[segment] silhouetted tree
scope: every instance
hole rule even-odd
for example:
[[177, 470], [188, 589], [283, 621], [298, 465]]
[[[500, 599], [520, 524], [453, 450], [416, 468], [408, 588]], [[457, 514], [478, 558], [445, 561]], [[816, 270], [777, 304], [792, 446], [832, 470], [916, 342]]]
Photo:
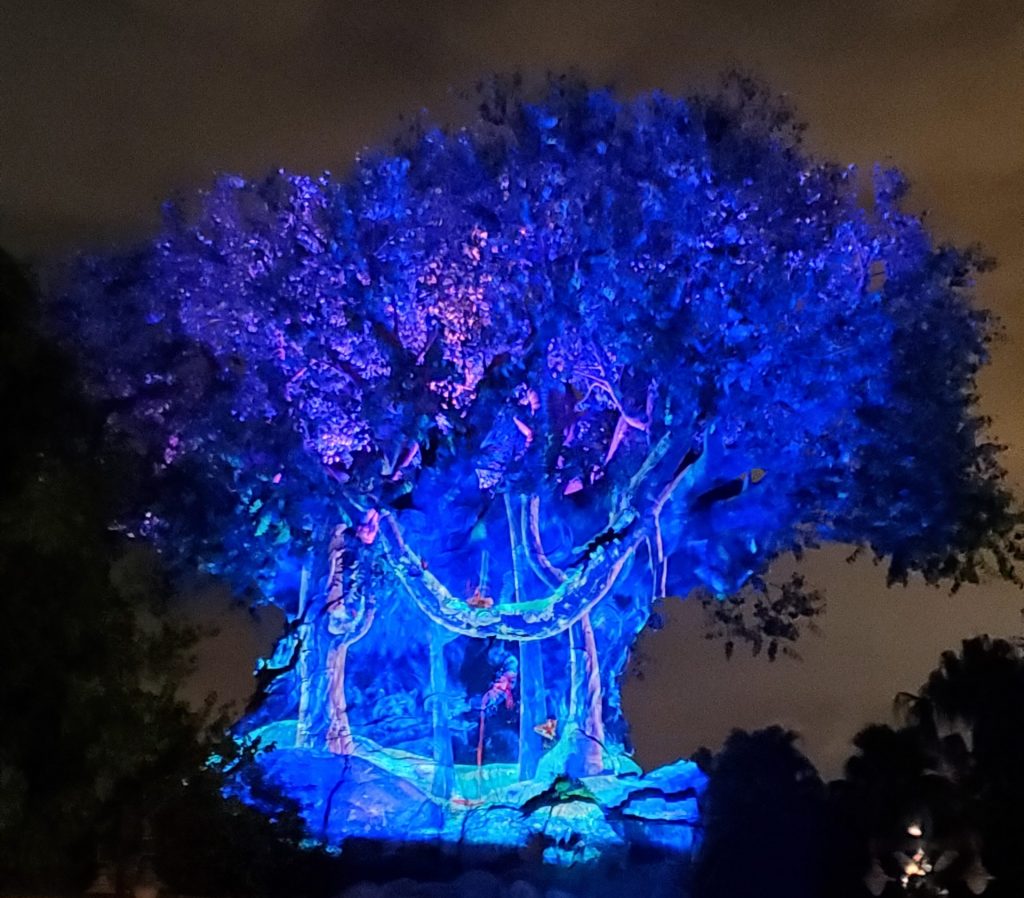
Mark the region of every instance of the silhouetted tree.
[[963, 641], [960, 652], [947, 651], [916, 697], [909, 702], [909, 721], [919, 731], [941, 739], [943, 744], [956, 747], [967, 758], [966, 779], [978, 803], [983, 862], [994, 877], [991, 895], [1019, 895], [1024, 889], [1024, 817], [1021, 813], [1024, 802], [1024, 657], [1020, 642], [981, 636]]
[[697, 854], [693, 885], [695, 898], [815, 898], [821, 894], [828, 847], [825, 837], [825, 788], [812, 763], [795, 747], [796, 734], [777, 726], [752, 732], [734, 731], [708, 765], [710, 780], [701, 804], [704, 837]]
[[917, 694], [903, 694], [896, 700], [901, 726], [868, 726], [853, 740], [858, 752], [847, 763], [845, 780], [832, 786], [832, 811], [840, 830], [839, 842], [850, 848], [844, 868], [836, 873], [836, 894], [859, 894], [857, 883], [864, 876], [876, 893], [901, 894], [901, 878], [923, 891], [944, 889], [950, 895], [968, 895], [986, 888], [989, 895], [1018, 895], [1024, 887], [1024, 861], [1021, 857], [1024, 829], [1019, 812], [1024, 796], [1020, 759], [1024, 750], [1024, 656], [1018, 643], [982, 636], [964, 641], [960, 653], [948, 651]]
[[[122, 891], [141, 851], [147, 850], [169, 884], [193, 894], [205, 892], [188, 888], [216, 881], [219, 894], [229, 894], [228, 880], [247, 887], [246, 895], [267, 894], [274, 882], [270, 868], [313, 870], [319, 860], [298, 849], [302, 834], [280, 795], [262, 788], [284, 825], [222, 797], [223, 764], [208, 760], [213, 749], [230, 758], [234, 742], [224, 742], [225, 721], [206, 711], [192, 711], [176, 695], [198, 633], [169, 614], [170, 591], [158, 559], [111, 530], [124, 491], [118, 446], [103, 438], [103, 416], [80, 394], [74, 368], [40, 331], [32, 280], [16, 262], [0, 250], [0, 400], [10, 417], [0, 431], [0, 586], [3, 611], [0, 650], [0, 887], [66, 890], [86, 886], [99, 861], [110, 866]], [[224, 876], [200, 878], [212, 858], [191, 842], [193, 864], [182, 868], [178, 849], [202, 836]], [[240, 756], [243, 778], [258, 777], [258, 770]], [[144, 847], [141, 836], [149, 830], [154, 838]]]
[[902, 894], [908, 890], [926, 894], [967, 894], [966, 880], [978, 861], [977, 803], [970, 789], [965, 753], [955, 739], [937, 740], [914, 727], [895, 728], [877, 725], [865, 728], [853, 740], [858, 752], [847, 763], [845, 780], [831, 785], [830, 806], [839, 855], [830, 875], [835, 895]]
[[201, 716], [188, 710], [174, 695], [194, 634], [162, 614], [168, 593], [159, 568], [145, 550], [128, 552], [108, 526], [116, 516], [117, 461], [102, 437], [102, 418], [80, 395], [71, 365], [38, 330], [38, 307], [30, 279], [11, 258], [0, 255], [0, 392], [8, 418], [0, 434], [0, 573], [4, 612], [0, 649], [0, 880], [53, 886], [90, 874], [98, 847], [106, 843], [111, 854], [133, 847], [120, 838], [130, 816], [136, 819], [156, 788], [179, 770], [194, 768], [203, 761]]

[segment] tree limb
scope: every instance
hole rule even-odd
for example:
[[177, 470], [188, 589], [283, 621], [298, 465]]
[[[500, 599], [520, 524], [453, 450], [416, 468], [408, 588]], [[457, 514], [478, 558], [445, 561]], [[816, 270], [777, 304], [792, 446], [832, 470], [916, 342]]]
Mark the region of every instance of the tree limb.
[[395, 574], [421, 610], [434, 622], [454, 632], [479, 638], [493, 637], [521, 641], [544, 639], [562, 632], [588, 612], [611, 590], [623, 568], [644, 539], [644, 530], [635, 514], [624, 515], [618, 528], [608, 530], [598, 536], [557, 587], [541, 598], [514, 602], [495, 603], [492, 607], [475, 607], [456, 597], [428, 569], [422, 558], [409, 547], [394, 516], [387, 514], [388, 532], [383, 537]]

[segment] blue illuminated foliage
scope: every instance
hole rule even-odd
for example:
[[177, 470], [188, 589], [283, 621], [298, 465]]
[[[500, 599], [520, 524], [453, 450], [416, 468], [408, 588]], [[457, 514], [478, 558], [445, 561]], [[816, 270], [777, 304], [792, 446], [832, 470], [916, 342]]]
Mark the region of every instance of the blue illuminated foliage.
[[289, 630], [264, 673], [281, 672], [251, 722], [285, 744], [361, 757], [441, 800], [473, 803], [517, 781], [627, 770], [617, 686], [631, 645], [659, 598], [701, 588], [723, 598], [754, 582], [778, 554], [830, 539], [865, 546], [892, 560], [893, 576], [971, 578], [987, 559], [1010, 574], [1012, 517], [994, 453], [975, 410], [974, 376], [986, 355], [989, 321], [968, 302], [977, 255], [934, 244], [920, 220], [901, 211], [899, 175], [877, 172], [873, 209], [859, 206], [855, 172], [808, 156], [787, 107], [740, 79], [715, 96], [682, 101], [655, 94], [627, 103], [562, 78], [536, 103], [525, 102], [516, 86], [496, 81], [482, 90], [478, 120], [458, 132], [418, 129], [387, 152], [366, 155], [346, 180], [275, 173], [261, 181], [221, 177], [190, 213], [168, 206], [160, 236], [134, 254], [84, 260], [62, 305], [64, 325], [83, 356], [94, 392], [110, 402], [112, 431], [138, 448], [138, 505], [124, 516], [124, 528], [259, 590], [288, 614]]

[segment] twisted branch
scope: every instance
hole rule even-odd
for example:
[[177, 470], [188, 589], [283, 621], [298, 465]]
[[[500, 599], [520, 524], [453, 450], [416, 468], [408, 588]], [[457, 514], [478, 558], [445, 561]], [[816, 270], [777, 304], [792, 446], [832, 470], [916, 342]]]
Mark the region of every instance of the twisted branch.
[[475, 607], [455, 596], [427, 567], [426, 563], [407, 543], [393, 514], [386, 514], [387, 532], [382, 531], [382, 537], [397, 577], [421, 611], [437, 624], [462, 635], [523, 641], [547, 638], [565, 630], [593, 608], [612, 588], [623, 568], [643, 540], [644, 531], [633, 513], [621, 516], [618, 524], [598, 536], [582, 559], [568, 571], [563, 581], [542, 598], [513, 602], [498, 602], [489, 608]]
[[581, 556], [564, 571], [553, 565], [544, 550], [540, 534], [540, 503], [537, 495], [521, 501], [519, 526], [523, 555], [547, 593], [538, 598], [526, 598], [517, 575], [516, 601], [497, 602], [487, 607], [458, 598], [429, 569], [427, 562], [408, 544], [394, 513], [384, 512], [385, 528], [381, 531], [382, 546], [400, 583], [427, 618], [453, 632], [478, 638], [496, 638], [523, 641], [543, 639], [559, 634], [586, 616], [610, 591], [638, 546], [653, 539], [661, 572], [658, 584], [663, 595], [666, 586], [667, 566], [659, 519], [666, 504], [681, 489], [691, 493], [704, 473], [708, 431], [704, 431], [701, 450], [691, 447], [666, 475], [668, 480], [660, 491], [646, 501], [650, 503], [643, 519], [636, 511], [637, 498], [644, 483], [662, 466], [675, 441], [669, 431], [656, 442], [618, 497], [607, 527], [588, 542]]

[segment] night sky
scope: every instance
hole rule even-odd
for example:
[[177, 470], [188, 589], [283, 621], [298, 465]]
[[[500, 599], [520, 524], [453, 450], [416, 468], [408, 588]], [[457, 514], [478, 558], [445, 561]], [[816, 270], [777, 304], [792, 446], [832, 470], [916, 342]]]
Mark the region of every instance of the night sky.
[[[624, 94], [656, 89], [679, 93], [710, 84], [730, 65], [753, 71], [790, 96], [809, 125], [809, 144], [818, 154], [846, 162], [899, 164], [913, 180], [912, 208], [925, 209], [940, 238], [981, 243], [1001, 264], [981, 285], [980, 301], [1000, 314], [1006, 334], [983, 381], [984, 406], [997, 437], [1011, 446], [1006, 459], [1015, 483], [1024, 483], [1024, 352], [1024, 0], [696, 0], [692, 2], [392, 2], [347, 3], [309, 0], [0, 0], [0, 245], [25, 259], [137, 239], [152, 233], [162, 199], [205, 185], [218, 170], [259, 177], [272, 167], [343, 174], [360, 148], [387, 140], [403, 115], [425, 107], [442, 120], [457, 114], [456, 93], [490, 71], [578, 69], [596, 84], [614, 83]], [[955, 597], [919, 587], [885, 592], [883, 573], [867, 562], [847, 567], [840, 550], [810, 558], [803, 568], [831, 597], [821, 636], [807, 635], [799, 647], [804, 660], [724, 659], [721, 643], [703, 641], [696, 603], [669, 603], [666, 629], [641, 639], [644, 679], [631, 681], [625, 692], [639, 760], [646, 766], [671, 760], [703, 743], [716, 748], [731, 727], [785, 723], [804, 734], [804, 747], [827, 774], [837, 773], [851, 734], [869, 720], [887, 720], [894, 693], [918, 686], [943, 649], [974, 633], [1020, 634], [1024, 595], [1006, 585], [967, 589]], [[255, 630], [239, 619], [205, 653], [204, 682], [216, 683], [225, 696], [244, 690], [253, 647], [274, 628], [271, 619]]]

